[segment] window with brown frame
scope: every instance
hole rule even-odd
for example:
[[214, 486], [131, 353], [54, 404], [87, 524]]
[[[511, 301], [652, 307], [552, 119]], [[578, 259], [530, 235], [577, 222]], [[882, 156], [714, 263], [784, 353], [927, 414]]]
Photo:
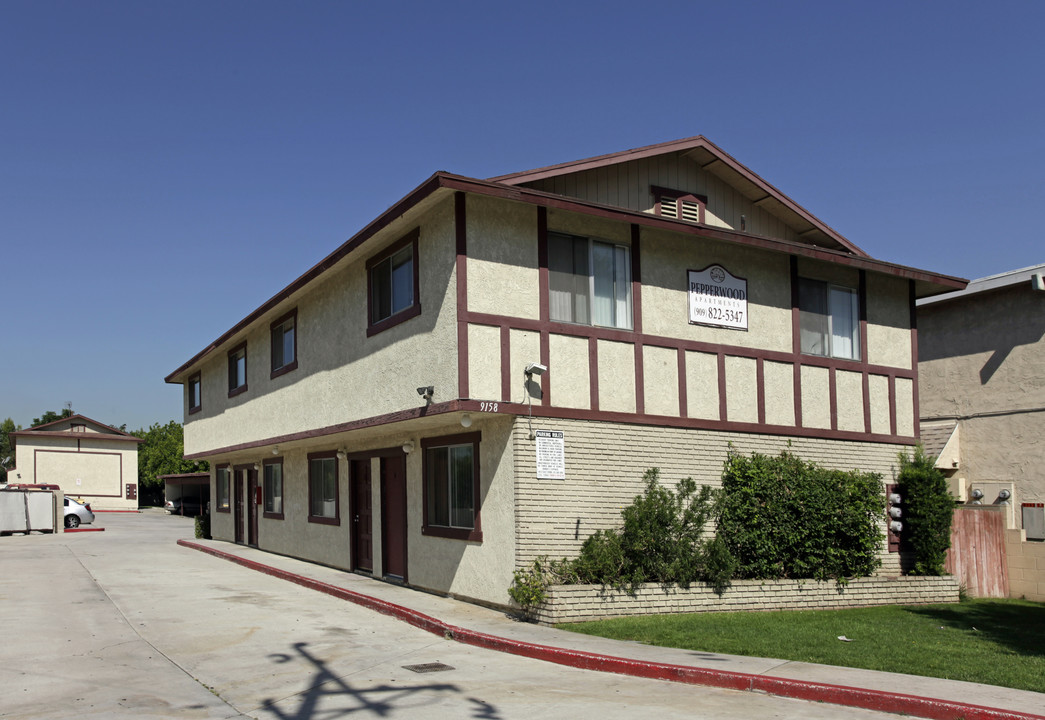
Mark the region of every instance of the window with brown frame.
[[297, 333], [297, 310], [294, 309], [271, 324], [270, 328], [271, 340], [271, 378], [274, 378], [298, 368]]
[[334, 525], [340, 525], [339, 510], [338, 463], [335, 450], [327, 452], [308, 454], [309, 522]]
[[655, 214], [670, 218], [700, 223], [705, 223], [707, 197], [684, 191], [676, 190], [655, 186], [651, 186], [651, 190], [655, 203], [654, 210]]
[[190, 414], [200, 411], [202, 406], [201, 389], [201, 374], [198, 372], [189, 377], [187, 385], [188, 405], [188, 411]]
[[276, 519], [284, 519], [283, 508], [283, 458], [269, 458], [263, 461], [263, 514], [265, 518]]
[[367, 261], [368, 295], [368, 324], [367, 335], [371, 336], [420, 314], [418, 252], [419, 229], [416, 229], [388, 248]]
[[246, 391], [247, 389], [247, 357], [246, 352], [247, 346], [245, 341], [228, 353], [228, 396], [232, 397]]
[[425, 439], [421, 441], [423, 452], [423, 534], [462, 540], [481, 541], [479, 451], [481, 436], [480, 432]]
[[221, 466], [216, 468], [216, 504], [218, 512], [230, 512], [230, 471], [228, 466]]

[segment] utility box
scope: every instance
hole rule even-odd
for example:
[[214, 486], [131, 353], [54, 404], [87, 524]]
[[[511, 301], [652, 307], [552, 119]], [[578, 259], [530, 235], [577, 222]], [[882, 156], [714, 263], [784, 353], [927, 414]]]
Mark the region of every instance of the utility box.
[[1022, 522], [1027, 540], [1045, 541], [1045, 504], [1041, 503], [1024, 503], [1022, 506]]
[[[64, 526], [64, 518], [63, 493], [46, 490], [8, 490], [0, 491], [0, 533], [54, 532]], [[62, 512], [59, 516], [58, 508], [62, 508]]]

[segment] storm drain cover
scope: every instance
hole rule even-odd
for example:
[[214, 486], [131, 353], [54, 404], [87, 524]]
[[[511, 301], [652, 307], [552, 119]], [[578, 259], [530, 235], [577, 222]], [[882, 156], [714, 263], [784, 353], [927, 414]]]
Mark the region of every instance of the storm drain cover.
[[403, 668], [417, 673], [428, 673], [446, 671], [456, 669], [451, 666], [441, 663], [436, 662], [403, 666]]

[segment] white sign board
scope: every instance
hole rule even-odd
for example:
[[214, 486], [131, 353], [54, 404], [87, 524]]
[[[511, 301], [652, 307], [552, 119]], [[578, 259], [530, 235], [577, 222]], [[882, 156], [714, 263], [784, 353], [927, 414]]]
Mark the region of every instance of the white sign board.
[[565, 479], [564, 431], [557, 431], [536, 430], [535, 434], [536, 440], [536, 455], [537, 477], [541, 479]]
[[716, 264], [699, 271], [689, 270], [688, 275], [689, 315], [689, 323], [736, 329], [748, 330], [747, 279], [734, 276], [722, 266]]

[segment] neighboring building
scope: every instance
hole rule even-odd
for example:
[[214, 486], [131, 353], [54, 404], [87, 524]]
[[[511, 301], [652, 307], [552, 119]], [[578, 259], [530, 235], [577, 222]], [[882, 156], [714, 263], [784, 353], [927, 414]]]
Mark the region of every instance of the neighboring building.
[[[540, 555], [574, 556], [588, 534], [619, 522], [619, 513], [642, 489], [642, 472], [657, 465], [667, 485], [687, 477], [717, 485], [728, 449], [776, 453], [786, 448], [830, 466], [878, 471], [890, 479], [899, 451], [917, 441], [917, 337], [912, 328], [915, 299], [965, 287], [964, 280], [876, 261], [702, 136], [487, 180], [437, 173], [166, 378], [185, 387], [185, 454], [212, 463], [212, 536], [489, 604], [506, 605], [513, 571]], [[899, 571], [895, 555], [885, 558], [888, 571]]]
[[928, 453], [939, 456], [937, 465], [952, 477], [952, 490], [961, 501], [1006, 505], [1007, 527], [1027, 529], [1029, 538], [1045, 539], [1045, 367], [1045, 264], [971, 281], [965, 290], [918, 300], [919, 357], [921, 426]]
[[78, 414], [9, 434], [14, 440], [17, 467], [8, 471], [8, 484], [54, 484], [59, 486], [65, 495], [90, 501], [94, 510], [138, 510], [138, 445], [142, 440], [127, 433]]

